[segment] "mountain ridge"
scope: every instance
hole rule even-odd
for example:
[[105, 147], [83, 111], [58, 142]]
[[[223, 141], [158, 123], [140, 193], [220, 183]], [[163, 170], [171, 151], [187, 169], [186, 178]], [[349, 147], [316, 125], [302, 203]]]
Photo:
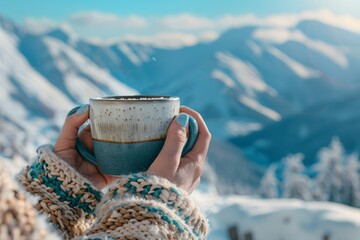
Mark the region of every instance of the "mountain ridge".
[[[301, 128], [301, 121], [315, 121], [323, 118], [321, 113], [315, 113], [312, 119], [302, 119], [300, 114], [306, 114], [312, 107], [331, 102], [335, 107], [338, 102], [359, 89], [360, 57], [353, 53], [357, 51], [358, 45], [351, 41], [344, 42], [339, 46], [327, 39], [311, 38], [297, 26], [290, 29], [277, 29], [261, 26], [249, 26], [230, 30], [224, 33], [215, 41], [172, 50], [156, 48], [138, 43], [120, 42], [107, 45], [90, 43], [85, 40], [74, 38], [60, 29], [37, 34], [32, 33], [4, 18], [0, 18], [0, 67], [4, 67], [0, 74], [0, 81], [3, 87], [0, 91], [4, 105], [0, 109], [0, 117], [5, 120], [0, 126], [3, 137], [0, 141], [0, 149], [5, 149], [8, 156], [21, 151], [21, 145], [29, 146], [23, 153], [23, 157], [29, 156], [37, 144], [53, 141], [62, 124], [67, 111], [75, 105], [88, 102], [89, 97], [106, 95], [137, 94], [175, 95], [180, 97], [183, 105], [187, 105], [202, 113], [216, 141], [212, 149], [229, 149], [224, 160], [215, 151], [210, 154], [209, 163], [213, 166], [222, 186], [227, 183], [233, 189], [254, 189], [264, 168], [270, 162], [295, 149], [290, 146], [283, 151], [278, 150], [280, 145], [276, 137], [279, 132], [287, 131], [291, 133], [292, 127], [297, 134]], [[232, 174], [236, 182], [224, 173], [231, 168], [231, 164], [221, 168], [223, 160], [234, 163], [237, 155], [241, 155], [239, 162], [248, 162], [249, 176]], [[270, 132], [270, 141], [278, 145], [275, 154], [265, 148], [258, 148], [255, 141]], [[315, 134], [317, 128], [311, 125], [315, 140], [319, 142], [312, 147], [314, 148], [326, 143], [329, 134]], [[339, 123], [345, 128], [344, 132], [351, 134], [347, 119]], [[319, 24], [305, 27], [308, 32], [316, 32]], [[320, 24], [321, 29], [337, 30], [327, 24], [325, 28]], [[295, 139], [290, 141], [289, 145], [303, 143]], [[351, 110], [343, 111], [357, 119], [356, 113], [352, 115]], [[343, 143], [348, 146], [358, 142], [352, 137], [352, 143]], [[349, 109], [356, 110], [357, 106], [349, 104]], [[320, 124], [319, 128], [326, 132], [326, 128]], [[291, 118], [295, 119], [294, 124], [288, 123]], [[307, 151], [316, 151], [307, 146]], [[10, 136], [16, 130], [16, 136]], [[16, 146], [11, 153], [11, 146]], [[334, 120], [331, 126], [338, 123]], [[12, 140], [6, 144], [7, 138]], [[329, 118], [330, 114], [324, 115]]]

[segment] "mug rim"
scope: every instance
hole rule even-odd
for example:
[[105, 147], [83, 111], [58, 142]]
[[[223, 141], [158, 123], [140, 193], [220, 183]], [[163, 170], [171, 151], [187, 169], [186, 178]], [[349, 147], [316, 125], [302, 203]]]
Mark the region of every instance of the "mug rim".
[[146, 95], [116, 95], [112, 96], [96, 97], [90, 98], [90, 101], [100, 101], [110, 102], [108, 101], [114, 102], [112, 101], [119, 102], [137, 102], [142, 101], [146, 102], [163, 101], [179, 101], [180, 99], [179, 97], [175, 96], [164, 96]]

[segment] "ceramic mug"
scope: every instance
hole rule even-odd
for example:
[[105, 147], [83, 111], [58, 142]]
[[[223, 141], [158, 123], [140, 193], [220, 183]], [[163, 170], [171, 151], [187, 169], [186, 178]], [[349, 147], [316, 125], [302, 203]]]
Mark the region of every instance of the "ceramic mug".
[[[164, 144], [168, 128], [174, 118], [179, 114], [180, 100], [178, 97], [161, 96], [110, 96], [110, 97], [90, 98], [90, 111], [89, 115], [94, 154], [85, 148], [77, 138], [76, 144], [77, 150], [86, 160], [99, 167], [101, 172], [110, 175], [120, 175], [146, 171], [160, 152]], [[186, 144], [182, 152], [182, 156], [189, 152], [195, 144], [198, 134], [198, 126], [196, 120], [190, 115], [189, 124], [189, 136]], [[80, 107], [76, 107], [69, 112], [70, 116]]]

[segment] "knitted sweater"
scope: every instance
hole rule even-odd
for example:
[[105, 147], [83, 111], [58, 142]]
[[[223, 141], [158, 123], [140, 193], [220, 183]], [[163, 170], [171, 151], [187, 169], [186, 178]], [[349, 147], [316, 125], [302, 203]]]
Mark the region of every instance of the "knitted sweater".
[[[206, 219], [201, 213], [199, 209], [184, 191], [163, 178], [142, 173], [122, 176], [104, 192], [97, 189], [88, 181], [54, 153], [50, 146], [44, 146], [38, 149], [38, 159], [19, 174], [18, 180], [25, 189], [38, 197], [35, 208], [41, 213], [45, 214], [62, 238], [91, 239], [205, 239], [208, 231], [208, 224]], [[0, 232], [7, 235], [9, 239], [14, 238], [11, 234], [16, 227], [18, 236], [22, 236], [26, 239], [44, 239], [49, 229], [42, 229], [34, 223], [37, 214], [24, 196], [19, 194], [13, 185], [9, 186], [0, 172], [0, 216], [2, 220], [5, 212], [14, 212], [15, 219], [10, 223], [5, 219], [0, 222]], [[3, 195], [3, 187], [9, 188], [12, 195]], [[2, 200], [12, 204], [3, 204]]]

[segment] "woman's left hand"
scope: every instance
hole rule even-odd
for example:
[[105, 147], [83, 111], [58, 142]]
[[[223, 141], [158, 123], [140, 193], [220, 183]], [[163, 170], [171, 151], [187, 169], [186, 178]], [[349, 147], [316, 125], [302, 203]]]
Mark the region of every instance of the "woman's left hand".
[[76, 139], [78, 135], [82, 143], [90, 150], [93, 148], [91, 134], [90, 130], [90, 126], [85, 127], [79, 134], [78, 132], [80, 127], [88, 120], [89, 110], [89, 105], [85, 105], [77, 110], [77, 112], [67, 117], [64, 124], [63, 128], [58, 139], [55, 144], [54, 148], [54, 152], [77, 171], [87, 179], [95, 186], [101, 189], [105, 187], [110, 184], [118, 178], [113, 176], [112, 176], [101, 173], [99, 169], [94, 165], [82, 158], [82, 157], [78, 152], [76, 148]]

